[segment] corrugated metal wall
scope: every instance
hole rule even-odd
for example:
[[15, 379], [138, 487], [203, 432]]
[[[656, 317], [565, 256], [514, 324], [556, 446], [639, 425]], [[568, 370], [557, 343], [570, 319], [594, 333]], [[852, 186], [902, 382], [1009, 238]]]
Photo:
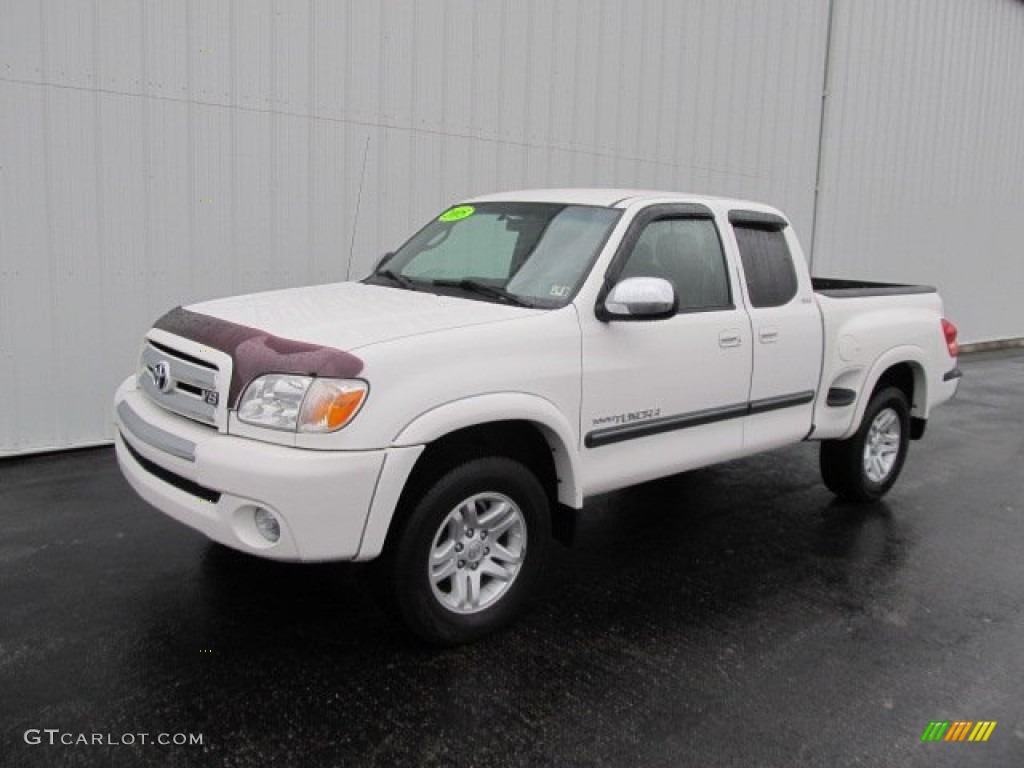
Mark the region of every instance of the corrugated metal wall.
[[1024, 206], [1024, 4], [1018, 0], [914, 0], [836, 0], [831, 51], [819, 207], [814, 252], [814, 272], [872, 279], [923, 282], [940, 286], [948, 315], [960, 325], [962, 338], [974, 341], [1024, 336], [1024, 253], [1019, 224]]
[[[139, 339], [151, 320], [171, 306], [220, 295], [355, 277], [440, 207], [473, 193], [528, 186], [607, 185], [686, 189], [760, 198], [786, 208], [806, 242], [812, 230], [829, 13], [826, 0], [458, 0], [363, 2], [240, 0], [99, 0], [74, 2], [0, 0], [0, 393], [0, 454], [85, 444], [109, 438], [112, 388], [133, 368]], [[943, 0], [944, 15], [931, 19], [928, 4], [837, 0], [834, 27], [833, 96], [826, 128], [825, 186], [818, 202], [819, 264], [837, 274], [935, 279], [948, 293], [963, 257], [937, 267], [918, 254], [951, 253], [947, 238], [914, 241], [928, 226], [901, 232], [898, 250], [881, 233], [869, 243], [859, 229], [945, 182], [948, 167], [989, 191], [986, 174], [1002, 174], [1000, 191], [1020, 188], [1020, 139], [998, 121], [1024, 115], [1018, 91], [1001, 93], [985, 79], [1020, 70], [1022, 10], [1013, 0], [966, 4]], [[908, 102], [936, 59], [956, 87], [949, 108], [960, 122], [927, 145], [957, 156], [929, 156], [914, 133], [935, 131]], [[851, 120], [880, 106], [903, 116], [900, 138], [879, 160]], [[971, 338], [1022, 330], [1014, 314], [969, 316], [964, 330]], [[900, 150], [915, 153], [907, 171], [917, 176], [885, 190], [886, 207], [873, 183], [904, 161]], [[974, 170], [972, 141], [1000, 138], [1005, 144], [986, 147], [985, 167]], [[998, 47], [948, 53], [960, 34]], [[999, 149], [1015, 142], [1018, 172], [1003, 166]], [[898, 77], [873, 57], [876, 35]], [[881, 247], [893, 262], [879, 265], [861, 254]], [[933, 88], [929, 104], [942, 120], [943, 93]], [[899, 56], [900, 45], [921, 52], [918, 59]], [[992, 218], [973, 228], [988, 233]]]
[[133, 369], [139, 339], [150, 322], [168, 307], [213, 296], [361, 276], [376, 259], [441, 207], [468, 194], [526, 186], [603, 185], [684, 188], [753, 195], [785, 204], [805, 230], [811, 221], [826, 17], [822, 2], [809, 0], [684, 3], [623, 0], [390, 2], [54, 2], [7, 0], [0, 7], [0, 192], [2, 265], [0, 451], [14, 452], [87, 443], [111, 436], [109, 400], [116, 383]]

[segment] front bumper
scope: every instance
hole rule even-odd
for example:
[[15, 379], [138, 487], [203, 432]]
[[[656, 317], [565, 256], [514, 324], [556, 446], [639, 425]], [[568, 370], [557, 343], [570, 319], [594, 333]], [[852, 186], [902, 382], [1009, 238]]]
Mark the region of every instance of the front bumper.
[[[387, 451], [314, 451], [276, 445], [222, 433], [161, 409], [136, 389], [134, 376], [122, 383], [115, 396], [115, 445], [119, 465], [128, 482], [144, 500], [175, 519], [232, 548], [272, 559], [310, 561], [352, 559], [357, 558]], [[280, 539], [273, 544], [262, 537], [255, 527], [254, 514], [256, 507], [268, 508], [277, 517], [281, 530]]]

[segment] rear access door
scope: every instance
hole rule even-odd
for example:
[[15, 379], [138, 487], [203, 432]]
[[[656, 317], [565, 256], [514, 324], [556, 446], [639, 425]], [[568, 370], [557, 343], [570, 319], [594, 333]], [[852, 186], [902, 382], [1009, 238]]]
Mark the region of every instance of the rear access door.
[[777, 215], [753, 211], [733, 210], [728, 216], [739, 254], [743, 283], [753, 336], [753, 369], [751, 381], [749, 412], [744, 431], [744, 452], [752, 452], [792, 443], [806, 437], [812, 426], [814, 401], [820, 377], [823, 346], [823, 334], [820, 312], [815, 301], [808, 270], [793, 259], [804, 259], [798, 241], [785, 220]]

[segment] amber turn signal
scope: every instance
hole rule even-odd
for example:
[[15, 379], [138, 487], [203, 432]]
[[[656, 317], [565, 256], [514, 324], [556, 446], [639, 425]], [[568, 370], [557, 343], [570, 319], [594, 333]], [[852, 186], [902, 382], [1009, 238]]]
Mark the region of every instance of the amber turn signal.
[[368, 384], [360, 380], [338, 380], [317, 378], [313, 381], [306, 394], [302, 405], [298, 426], [299, 432], [332, 432], [342, 428], [352, 420], [364, 402], [368, 391]]

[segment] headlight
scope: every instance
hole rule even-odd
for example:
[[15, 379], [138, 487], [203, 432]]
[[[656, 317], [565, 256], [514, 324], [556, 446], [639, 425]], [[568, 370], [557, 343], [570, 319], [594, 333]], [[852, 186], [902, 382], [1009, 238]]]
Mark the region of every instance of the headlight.
[[299, 414], [299, 432], [333, 432], [343, 427], [352, 420], [365, 400], [368, 388], [366, 382], [359, 380], [343, 380], [316, 378], [308, 389]]
[[271, 374], [254, 379], [246, 389], [236, 410], [239, 420], [248, 424], [282, 430], [319, 433], [336, 431], [350, 422], [364, 402], [368, 389], [367, 383], [360, 380], [343, 380], [281, 374]]

